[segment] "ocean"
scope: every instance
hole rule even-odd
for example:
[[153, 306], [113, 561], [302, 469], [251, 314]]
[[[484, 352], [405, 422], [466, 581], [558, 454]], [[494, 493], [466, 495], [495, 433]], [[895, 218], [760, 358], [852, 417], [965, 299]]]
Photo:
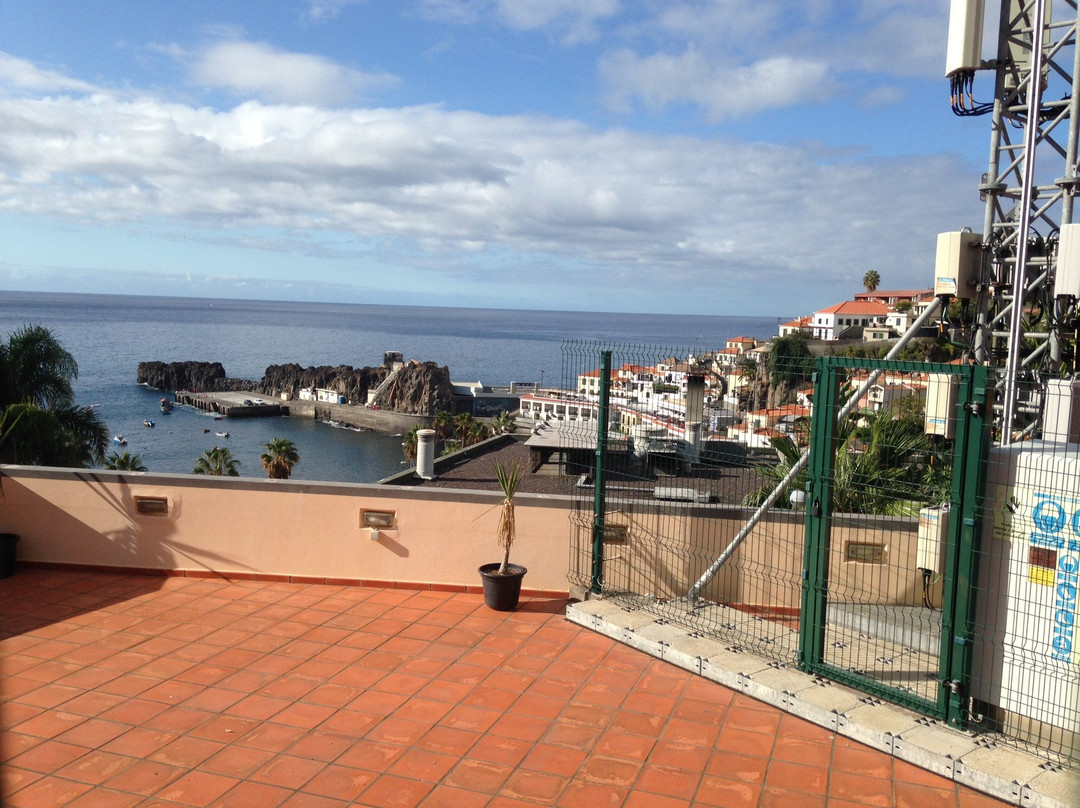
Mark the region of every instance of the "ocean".
[[[448, 365], [453, 381], [503, 385], [516, 382], [572, 387], [576, 381], [564, 367], [579, 368], [582, 351], [597, 349], [595, 367], [599, 367], [599, 346], [659, 346], [701, 351], [720, 348], [735, 335], [763, 338], [776, 335], [777, 318], [567, 312], [307, 303], [0, 291], [0, 340], [26, 324], [47, 326], [78, 362], [77, 403], [96, 407], [112, 433], [125, 435], [129, 444], [111, 448], [139, 455], [150, 472], [190, 473], [202, 451], [224, 443], [240, 462], [240, 476], [264, 477], [259, 457], [268, 441], [279, 436], [293, 440], [300, 456], [292, 478], [312, 481], [373, 482], [404, 469], [400, 437], [340, 428], [308, 420], [286, 417], [217, 421], [191, 408], [177, 407], [170, 416], [159, 413], [158, 402], [163, 393], [136, 384], [137, 365], [143, 361], [220, 361], [231, 378], [259, 379], [271, 364], [379, 366], [386, 350], [401, 351], [405, 358]], [[228, 429], [229, 438], [215, 437], [215, 431]], [[157, 424], [152, 429], [142, 425], [147, 417]]]

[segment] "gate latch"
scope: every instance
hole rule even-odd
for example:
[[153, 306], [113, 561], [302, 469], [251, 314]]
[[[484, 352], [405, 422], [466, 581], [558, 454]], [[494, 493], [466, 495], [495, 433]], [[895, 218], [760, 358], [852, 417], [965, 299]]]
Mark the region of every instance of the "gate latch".
[[981, 417], [983, 408], [981, 402], [974, 401], [965, 403], [963, 406], [965, 410], [975, 417]]
[[960, 695], [962, 687], [960, 680], [954, 680], [947, 680], [942, 683], [944, 687], [948, 689], [952, 695]]

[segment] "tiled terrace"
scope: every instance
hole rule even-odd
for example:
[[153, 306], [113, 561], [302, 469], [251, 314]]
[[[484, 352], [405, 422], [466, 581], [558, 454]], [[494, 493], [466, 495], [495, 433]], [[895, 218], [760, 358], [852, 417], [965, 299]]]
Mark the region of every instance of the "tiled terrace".
[[0, 689], [3, 701], [2, 803], [13, 808], [76, 806], [199, 806], [320, 808], [334, 806], [505, 808], [540, 805], [645, 808], [688, 806], [964, 806], [998, 806], [997, 801], [565, 621], [563, 601], [528, 599], [516, 613], [492, 613], [475, 594], [191, 578], [161, 578], [30, 569], [0, 582]]

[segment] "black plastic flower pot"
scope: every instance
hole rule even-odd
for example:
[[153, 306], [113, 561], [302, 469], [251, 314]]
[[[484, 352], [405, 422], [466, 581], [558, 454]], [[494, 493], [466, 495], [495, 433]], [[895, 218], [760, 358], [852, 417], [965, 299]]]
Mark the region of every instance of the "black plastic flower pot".
[[522, 580], [527, 571], [526, 567], [510, 564], [505, 574], [498, 574], [500, 563], [484, 564], [478, 570], [482, 578], [485, 604], [491, 609], [499, 611], [512, 611], [517, 608], [520, 596]]
[[0, 578], [5, 578], [9, 577], [15, 573], [16, 565], [16, 555], [17, 545], [20, 538], [18, 534], [4, 533], [0, 533]]

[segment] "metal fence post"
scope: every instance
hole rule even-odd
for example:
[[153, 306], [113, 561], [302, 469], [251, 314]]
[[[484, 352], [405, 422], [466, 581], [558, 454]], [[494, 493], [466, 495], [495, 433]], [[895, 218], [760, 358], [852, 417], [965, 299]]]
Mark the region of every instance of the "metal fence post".
[[802, 598], [798, 658], [800, 668], [807, 670], [822, 660], [825, 637], [831, 516], [831, 482], [837, 418], [836, 413], [840, 406], [836, 366], [819, 358], [815, 381], [815, 411], [811, 426], [812, 432], [810, 450], [810, 477], [806, 501], [804, 566], [802, 572]]
[[609, 400], [610, 396], [612, 352], [608, 349], [601, 352], [601, 375], [598, 408], [598, 429], [594, 479], [594, 498], [592, 568], [590, 591], [594, 594], [602, 593], [605, 517], [605, 466], [608, 442]]
[[966, 367], [960, 388], [956, 414], [958, 442], [962, 442], [957, 451], [958, 468], [954, 467], [952, 498], [958, 518], [950, 520], [949, 551], [946, 558], [941, 657], [942, 685], [939, 701], [949, 724], [963, 729], [968, 719], [968, 701], [971, 691], [973, 641], [975, 628], [978, 564], [981, 531], [979, 502], [983, 494], [987, 456], [991, 383], [988, 368], [981, 366]]

